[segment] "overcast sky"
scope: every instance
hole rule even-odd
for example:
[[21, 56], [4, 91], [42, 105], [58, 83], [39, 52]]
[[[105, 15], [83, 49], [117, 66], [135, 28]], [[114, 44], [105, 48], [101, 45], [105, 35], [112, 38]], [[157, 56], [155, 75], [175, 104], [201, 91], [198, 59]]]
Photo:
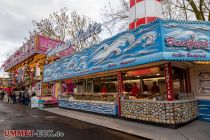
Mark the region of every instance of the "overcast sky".
[[[32, 22], [32, 20], [39, 20], [48, 17], [51, 12], [56, 11], [66, 6], [70, 11], [76, 10], [81, 14], [83, 14], [89, 17], [98, 22], [102, 22], [100, 17], [101, 9], [103, 9], [104, 5], [108, 4], [109, 0], [1, 0], [0, 7], [0, 48], [1, 46], [0, 55], [0, 65], [5, 61], [8, 56], [8, 52], [21, 46], [24, 41], [24, 37], [28, 37], [28, 31], [33, 29]], [[111, 3], [118, 5], [117, 0], [115, 0]], [[0, 77], [2, 74], [2, 70], [0, 70]]]

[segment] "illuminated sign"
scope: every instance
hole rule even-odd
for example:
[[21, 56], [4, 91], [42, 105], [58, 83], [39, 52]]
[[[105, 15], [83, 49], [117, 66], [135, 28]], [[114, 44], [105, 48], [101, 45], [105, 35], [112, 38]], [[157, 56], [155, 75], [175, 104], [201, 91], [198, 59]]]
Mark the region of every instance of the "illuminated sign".
[[101, 32], [102, 28], [101, 29], [101, 24], [95, 22], [94, 24], [90, 24], [87, 29], [86, 31], [82, 30], [81, 30], [78, 32], [76, 42], [79, 42], [87, 40], [89, 38], [95, 34], [99, 34]]
[[77, 34], [77, 36], [75, 40], [67, 40], [66, 43], [62, 43], [58, 44], [56, 48], [52, 49], [52, 48], [49, 49], [46, 54], [47, 54], [47, 58], [48, 57], [58, 54], [58, 53], [66, 50], [74, 46], [80, 42], [84, 42], [85, 41], [92, 36], [96, 34], [99, 34], [100, 33], [102, 29], [101, 28], [101, 24], [97, 23], [94, 23], [89, 25], [86, 31], [82, 30], [80, 30]]
[[160, 68], [158, 67], [152, 67], [154, 68], [141, 69], [139, 70], [129, 71], [125, 74], [128, 76], [137, 76], [141, 75], [152, 74], [156, 73], [160, 71]]
[[56, 48], [52, 49], [51, 47], [46, 53], [48, 57], [58, 54], [60, 52], [64, 51], [72, 46], [71, 42], [69, 41], [65, 42], [67, 43], [62, 43], [61, 45], [61, 43], [56, 46]]
[[39, 54], [42, 53], [42, 54], [46, 52], [49, 48], [55, 48], [59, 42], [60, 41], [53, 40], [49, 38], [40, 35], [36, 35], [32, 37], [25, 43], [24, 43], [22, 47], [18, 50], [11, 56], [10, 56], [4, 64], [5, 70], [8, 70], [19, 63], [20, 63], [27, 59], [33, 55], [37, 53]]
[[[116, 70], [120, 70], [146, 64], [151, 63], [162, 61], [187, 61], [191, 62], [200, 61], [210, 61], [210, 42], [208, 42], [210, 39], [210, 26], [208, 22], [194, 21], [183, 21], [167, 20], [157, 19], [154, 23], [150, 23], [146, 25], [140, 27], [134, 30], [129, 30], [118, 34], [101, 42], [101, 43], [93, 45], [93, 46], [77, 53], [75, 53], [63, 59], [61, 59], [45, 66], [44, 71], [44, 80], [45, 82], [57, 80], [73, 78], [74, 77], [97, 73], [100, 72]], [[152, 70], [154, 68], [142, 69], [144, 70], [132, 71], [127, 73], [128, 76], [137, 76], [151, 74], [159, 74], [159, 68]]]

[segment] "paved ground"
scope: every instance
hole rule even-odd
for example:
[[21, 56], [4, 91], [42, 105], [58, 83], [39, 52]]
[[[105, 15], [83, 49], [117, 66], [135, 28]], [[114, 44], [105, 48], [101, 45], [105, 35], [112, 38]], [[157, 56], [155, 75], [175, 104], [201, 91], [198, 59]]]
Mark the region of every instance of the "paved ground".
[[[60, 140], [143, 140], [143, 138], [123, 133], [109, 129], [95, 125], [81, 121], [58, 115], [48, 112], [36, 109], [29, 109], [29, 107], [21, 105], [15, 104], [10, 104], [2, 103], [0, 100], [0, 140], [5, 140], [9, 139], [14, 140], [40, 140], [44, 139], [51, 140], [57, 139]], [[3, 130], [12, 130], [10, 129], [15, 130], [27, 129], [34, 130], [39, 130], [41, 129], [59, 131], [64, 132], [65, 136], [62, 138], [39, 138], [35, 137], [31, 138], [7, 138], [3, 137]]]
[[157, 140], [210, 140], [210, 125], [209, 123], [197, 120], [194, 121], [177, 129], [172, 129], [149, 125], [138, 122], [133, 122], [131, 121], [114, 118], [88, 113], [81, 112], [77, 111], [63, 109], [56, 107], [58, 108], [47, 108], [43, 109], [43, 110], [68, 117], [77, 119], [82, 121], [87, 122], [115, 130], [146, 138]]

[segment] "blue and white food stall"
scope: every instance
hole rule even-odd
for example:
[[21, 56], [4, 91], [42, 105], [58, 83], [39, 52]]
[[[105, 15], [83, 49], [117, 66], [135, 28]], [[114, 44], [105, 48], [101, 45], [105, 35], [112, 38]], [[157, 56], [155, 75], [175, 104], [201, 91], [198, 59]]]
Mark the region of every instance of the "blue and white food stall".
[[[188, 21], [166, 20], [158, 19], [150, 23], [143, 25], [135, 29], [122, 32], [97, 44], [92, 46], [72, 55], [56, 61], [51, 64], [46, 65], [44, 69], [44, 82], [57, 81], [64, 85], [65, 80], [70, 80], [73, 87], [66, 96], [60, 96], [59, 105], [61, 107], [93, 112], [112, 115], [118, 115], [122, 117], [150, 122], [165, 124], [180, 124], [188, 122], [194, 119], [199, 115], [198, 108], [198, 99], [199, 101], [199, 107], [202, 111], [199, 117], [209, 119], [209, 110], [209, 105], [202, 106], [204, 98], [208, 105], [210, 101], [209, 71], [210, 65], [206, 63], [210, 60], [210, 47], [209, 43], [210, 33], [210, 22], [192, 21]], [[136, 83], [140, 91], [138, 96], [130, 96], [133, 83]], [[154, 83], [159, 87], [158, 91], [154, 93]], [[68, 91], [66, 86], [64, 91]]]

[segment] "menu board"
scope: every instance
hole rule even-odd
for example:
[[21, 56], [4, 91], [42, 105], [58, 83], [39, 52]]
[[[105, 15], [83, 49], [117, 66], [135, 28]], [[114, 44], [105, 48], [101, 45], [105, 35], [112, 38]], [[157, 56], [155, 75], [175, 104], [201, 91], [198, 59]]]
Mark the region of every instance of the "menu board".
[[38, 97], [34, 96], [35, 97], [31, 97], [31, 108], [38, 108], [39, 107], [38, 102], [39, 98], [38, 100]]
[[210, 72], [200, 72], [198, 73], [199, 83], [199, 94], [204, 95], [210, 95]]

